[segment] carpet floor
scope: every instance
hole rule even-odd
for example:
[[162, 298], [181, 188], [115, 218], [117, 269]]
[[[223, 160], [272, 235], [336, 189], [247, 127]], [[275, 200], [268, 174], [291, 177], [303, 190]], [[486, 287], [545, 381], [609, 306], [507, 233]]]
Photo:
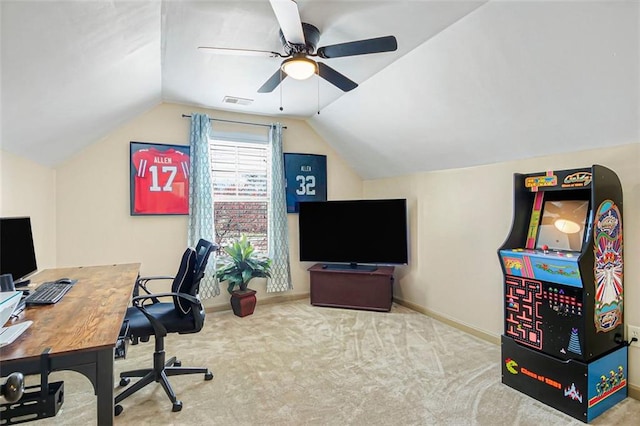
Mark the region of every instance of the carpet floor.
[[[204, 329], [198, 334], [168, 337], [166, 341], [167, 358], [176, 353], [184, 366], [207, 366], [214, 374], [213, 380], [205, 382], [202, 375], [171, 377], [172, 386], [184, 405], [181, 412], [172, 412], [170, 402], [159, 385], [154, 383], [123, 401], [124, 412], [114, 419], [116, 425], [481, 425], [579, 425], [583, 423], [508, 387], [501, 383], [500, 347], [476, 338], [429, 317], [395, 304], [389, 313], [314, 307], [306, 300], [258, 306], [252, 316], [238, 318], [229, 311], [208, 313]], [[50, 381], [65, 380], [65, 403], [56, 417], [32, 422], [38, 425], [77, 425], [96, 424], [96, 409], [92, 386], [86, 378], [74, 372], [57, 372], [50, 375]], [[640, 414], [640, 401], [627, 398], [594, 420], [593, 425], [637, 425]], [[153, 341], [129, 346], [127, 358], [115, 361], [116, 372], [151, 366]], [[30, 385], [38, 377], [29, 377]]]

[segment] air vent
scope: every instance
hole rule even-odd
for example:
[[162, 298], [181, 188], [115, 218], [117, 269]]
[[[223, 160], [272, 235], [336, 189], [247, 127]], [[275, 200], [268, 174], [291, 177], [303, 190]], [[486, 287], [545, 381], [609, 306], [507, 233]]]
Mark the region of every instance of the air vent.
[[240, 105], [250, 105], [253, 101], [253, 99], [242, 98], [230, 96], [225, 96], [223, 99], [223, 103], [235, 104]]

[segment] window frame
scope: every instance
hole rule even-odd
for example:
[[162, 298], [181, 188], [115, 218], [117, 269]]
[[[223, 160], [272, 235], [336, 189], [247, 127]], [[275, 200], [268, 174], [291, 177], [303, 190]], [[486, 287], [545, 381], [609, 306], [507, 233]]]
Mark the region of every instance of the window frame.
[[[254, 244], [256, 251], [266, 255], [268, 251], [269, 243], [268, 233], [269, 221], [269, 210], [271, 206], [272, 176], [271, 169], [272, 155], [272, 151], [267, 134], [262, 135], [258, 134], [227, 132], [213, 131], [208, 139], [212, 180], [212, 208], [215, 212], [215, 204], [223, 202], [248, 203], [266, 203], [266, 231], [257, 238], [250, 238]], [[236, 146], [245, 143], [257, 146], [264, 146], [266, 153], [266, 195], [257, 199], [250, 199], [253, 197], [239, 197], [230, 200], [225, 196], [221, 201], [214, 191], [214, 158], [212, 154], [214, 144], [218, 141], [224, 143], [230, 143]], [[216, 216], [214, 213], [214, 231], [217, 236]], [[223, 246], [226, 241], [219, 241]], [[235, 235], [229, 238], [235, 239]]]

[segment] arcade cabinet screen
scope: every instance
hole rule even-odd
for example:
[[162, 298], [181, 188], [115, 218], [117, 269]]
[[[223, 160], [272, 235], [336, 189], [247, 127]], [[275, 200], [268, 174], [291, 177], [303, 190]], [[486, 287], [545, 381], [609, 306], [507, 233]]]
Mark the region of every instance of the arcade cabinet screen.
[[538, 233], [538, 237], [536, 245], [536, 249], [543, 249], [545, 245], [549, 250], [558, 250], [578, 252], [582, 251], [582, 246], [585, 228], [588, 212], [589, 202], [585, 200], [546, 200], [543, 207], [542, 217]]
[[535, 248], [542, 249], [545, 245], [551, 250], [582, 251], [582, 244], [584, 236], [584, 230], [589, 210], [589, 201], [583, 200], [546, 200], [542, 212], [542, 219], [538, 233], [538, 240]]

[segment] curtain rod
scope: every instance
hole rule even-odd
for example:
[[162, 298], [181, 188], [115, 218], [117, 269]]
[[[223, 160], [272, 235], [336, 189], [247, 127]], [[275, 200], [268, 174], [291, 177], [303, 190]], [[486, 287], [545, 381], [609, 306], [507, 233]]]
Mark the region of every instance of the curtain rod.
[[[258, 126], [270, 127], [272, 126], [268, 124], [256, 123], [246, 122], [240, 121], [230, 120], [211, 118], [209, 118], [209, 121], [215, 121], [239, 124]], [[182, 114], [183, 119], [184, 118], [191, 118], [191, 115]], [[288, 128], [286, 126], [282, 126], [283, 130]]]

